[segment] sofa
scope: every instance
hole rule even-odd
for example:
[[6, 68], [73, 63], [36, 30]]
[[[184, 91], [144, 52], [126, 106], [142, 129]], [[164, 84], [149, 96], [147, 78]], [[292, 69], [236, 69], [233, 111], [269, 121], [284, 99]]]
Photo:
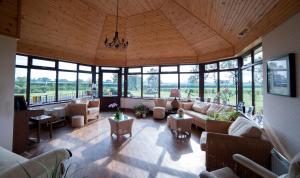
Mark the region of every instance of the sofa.
[[200, 142], [200, 146], [201, 150], [206, 152], [206, 169], [209, 171], [215, 170], [226, 166], [234, 169], [234, 161], [232, 157], [235, 154], [241, 154], [247, 157], [261, 165], [268, 168], [270, 163], [272, 144], [268, 141], [263, 130], [253, 122], [243, 117], [238, 117], [233, 123], [228, 122], [209, 120], [206, 123], [206, 131], [201, 134]]
[[[18, 178], [37, 177], [41, 178], [54, 177], [61, 177], [64, 173], [65, 168], [63, 162], [64, 161], [72, 156], [72, 154], [69, 150], [65, 149], [56, 149], [46, 153], [40, 155], [31, 159], [27, 159], [8, 150], [0, 146], [0, 178], [12, 178], [14, 177]], [[56, 176], [48, 175], [55, 172]]]
[[67, 106], [67, 115], [70, 117], [77, 115], [81, 115], [84, 116], [84, 123], [87, 124], [100, 118], [100, 99], [90, 99], [82, 98], [84, 99], [80, 99], [72, 100]]
[[181, 103], [181, 108], [185, 110], [185, 114], [189, 115], [189, 116], [193, 117], [193, 119], [192, 124], [203, 129], [205, 129], [206, 125], [206, 122], [210, 116], [213, 117], [217, 112], [218, 114], [221, 110], [230, 111], [234, 111], [234, 108], [229, 106], [219, 105], [221, 104], [203, 102], [199, 101], [194, 101], [196, 102], [187, 102]]

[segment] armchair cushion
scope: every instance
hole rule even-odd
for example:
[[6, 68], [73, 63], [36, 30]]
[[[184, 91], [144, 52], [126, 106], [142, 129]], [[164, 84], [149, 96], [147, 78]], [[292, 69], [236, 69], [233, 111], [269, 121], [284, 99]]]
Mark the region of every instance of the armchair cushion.
[[192, 107], [193, 110], [200, 113], [204, 114], [208, 114], [207, 113], [208, 108], [209, 110], [210, 104], [202, 102], [195, 102]]
[[88, 108], [88, 115], [97, 114], [99, 113], [99, 107], [90, 107], [92, 108]]
[[262, 134], [262, 130], [254, 123], [247, 119], [243, 117], [238, 117], [231, 125], [229, 128], [228, 133], [229, 135], [240, 136], [255, 138], [260, 138]]
[[100, 100], [90, 100], [88, 104], [88, 107], [92, 107], [90, 108], [95, 107], [99, 107], [100, 105]]

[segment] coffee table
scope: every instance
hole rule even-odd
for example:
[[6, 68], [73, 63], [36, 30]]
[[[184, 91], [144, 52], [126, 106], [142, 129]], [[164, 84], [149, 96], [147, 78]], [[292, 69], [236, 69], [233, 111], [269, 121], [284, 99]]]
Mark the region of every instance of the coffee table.
[[49, 135], [51, 139], [52, 137], [52, 121], [55, 119], [51, 116], [45, 115], [39, 115], [41, 116], [30, 117], [30, 121], [34, 122], [35, 124], [36, 122], [37, 128], [37, 143], [41, 142], [40, 141], [40, 136], [41, 124], [45, 123], [49, 124]]
[[114, 133], [117, 137], [117, 139], [118, 139], [120, 135], [124, 135], [129, 134], [131, 138], [132, 134], [132, 130], [133, 118], [127, 115], [123, 114], [121, 114], [119, 119], [118, 120], [113, 117], [110, 117], [109, 120], [111, 128], [111, 137]]
[[179, 114], [170, 114], [167, 119], [167, 123], [170, 128], [172, 132], [173, 133], [175, 134], [177, 138], [181, 138], [190, 137], [191, 135], [191, 130], [192, 120], [194, 118], [190, 116], [185, 114], [181, 117], [180, 118]]

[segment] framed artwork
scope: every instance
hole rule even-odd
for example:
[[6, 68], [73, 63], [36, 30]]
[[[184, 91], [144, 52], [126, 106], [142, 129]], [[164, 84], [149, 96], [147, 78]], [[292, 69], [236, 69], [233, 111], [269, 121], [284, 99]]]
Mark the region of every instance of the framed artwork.
[[281, 57], [267, 61], [267, 93], [277, 95], [294, 97], [296, 96], [296, 92], [295, 65], [295, 55], [294, 53], [290, 53]]

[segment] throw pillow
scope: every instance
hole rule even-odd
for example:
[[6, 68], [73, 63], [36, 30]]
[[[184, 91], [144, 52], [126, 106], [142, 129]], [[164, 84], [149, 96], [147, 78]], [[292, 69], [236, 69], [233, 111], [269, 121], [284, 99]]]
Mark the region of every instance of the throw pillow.
[[217, 113], [221, 111], [222, 107], [221, 105], [215, 104], [211, 104], [207, 111], [207, 115], [209, 116], [213, 116], [212, 117]]
[[255, 138], [260, 138], [262, 134], [262, 132], [260, 128], [256, 124], [249, 120], [243, 117], [238, 117], [231, 125], [228, 130], [228, 135], [241, 136]]
[[192, 109], [197, 112], [204, 114], [208, 114], [207, 113], [208, 108], [209, 110], [210, 104], [202, 102], [196, 102], [195, 104], [194, 102]]

